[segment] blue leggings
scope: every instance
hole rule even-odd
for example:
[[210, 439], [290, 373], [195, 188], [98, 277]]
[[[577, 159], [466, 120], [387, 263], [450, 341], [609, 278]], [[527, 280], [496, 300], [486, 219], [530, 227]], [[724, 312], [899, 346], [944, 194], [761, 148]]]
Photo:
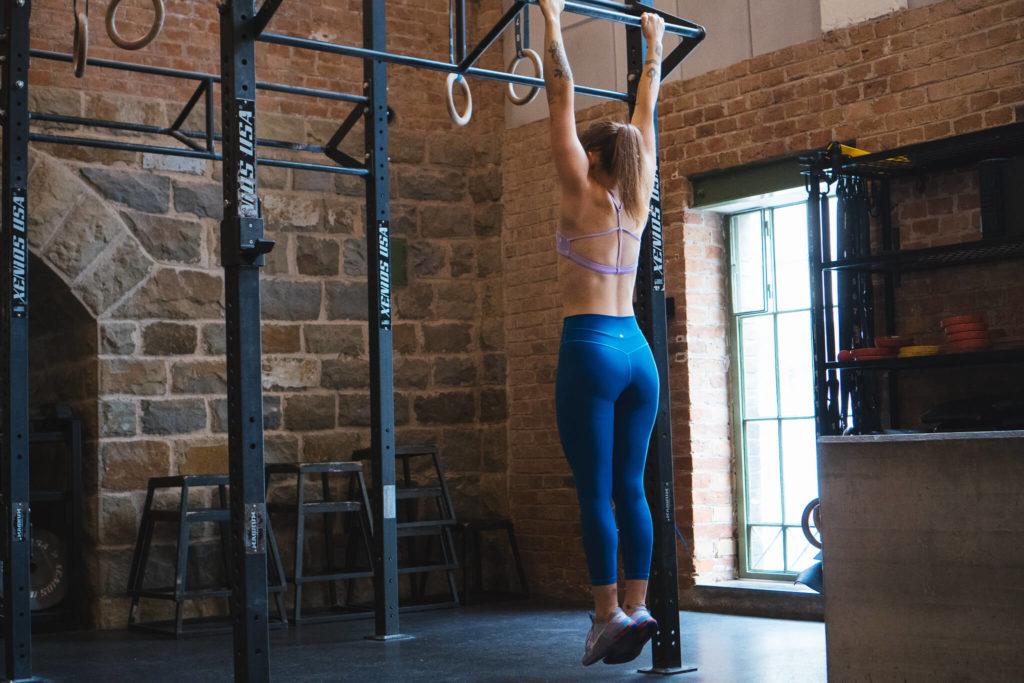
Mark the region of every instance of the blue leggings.
[[653, 541], [651, 514], [644, 491], [643, 478], [647, 450], [658, 407], [659, 381], [653, 355], [634, 318], [586, 314], [565, 317], [556, 380], [556, 411], [559, 434], [566, 457], [572, 469], [580, 507], [583, 542], [592, 586], [617, 583], [617, 521], [622, 533], [623, 561], [626, 579], [648, 579]]

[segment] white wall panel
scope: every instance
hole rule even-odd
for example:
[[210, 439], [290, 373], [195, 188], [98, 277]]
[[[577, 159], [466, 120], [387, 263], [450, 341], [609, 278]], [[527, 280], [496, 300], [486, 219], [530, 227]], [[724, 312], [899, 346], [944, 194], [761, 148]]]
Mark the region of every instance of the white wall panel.
[[814, 39], [820, 35], [821, 27], [820, 0], [755, 0], [750, 3], [750, 27], [753, 56], [760, 55]]
[[848, 0], [821, 0], [821, 31], [828, 31], [858, 23], [908, 7], [908, 0], [859, 0], [855, 2]]

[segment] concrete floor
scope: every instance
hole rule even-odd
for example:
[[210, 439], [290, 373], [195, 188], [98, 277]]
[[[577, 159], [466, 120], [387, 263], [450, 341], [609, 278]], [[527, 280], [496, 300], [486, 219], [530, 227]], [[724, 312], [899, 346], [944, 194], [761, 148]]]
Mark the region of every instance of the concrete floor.
[[[499, 681], [652, 680], [635, 673], [637, 667], [650, 665], [649, 647], [635, 663], [617, 666], [598, 664], [585, 669], [578, 664], [588, 620], [582, 610], [509, 603], [402, 615], [403, 630], [417, 637], [413, 640], [385, 644], [363, 640], [370, 622], [360, 621], [308, 626], [273, 633], [272, 673], [275, 681]], [[781, 681], [807, 683], [825, 680], [824, 624], [818, 623], [683, 612], [684, 662], [698, 665], [699, 671], [674, 679], [717, 683]], [[174, 641], [136, 633], [107, 632], [36, 636], [34, 650], [35, 674], [53, 681], [190, 681], [231, 681], [230, 635]]]

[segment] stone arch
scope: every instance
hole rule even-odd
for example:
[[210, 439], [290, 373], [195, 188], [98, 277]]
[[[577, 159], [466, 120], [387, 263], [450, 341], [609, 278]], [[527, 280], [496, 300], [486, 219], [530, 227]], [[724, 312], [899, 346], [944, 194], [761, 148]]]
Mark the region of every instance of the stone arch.
[[30, 250], [51, 268], [95, 319], [103, 318], [134, 288], [150, 276], [156, 265], [134, 235], [124, 219], [66, 163], [50, 155], [33, 151], [34, 158], [29, 180], [29, 228]]

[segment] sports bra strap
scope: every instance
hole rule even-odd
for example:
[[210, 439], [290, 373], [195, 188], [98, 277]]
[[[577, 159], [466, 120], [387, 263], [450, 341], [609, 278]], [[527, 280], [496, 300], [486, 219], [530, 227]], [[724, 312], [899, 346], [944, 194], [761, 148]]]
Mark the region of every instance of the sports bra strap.
[[[607, 191], [616, 212], [616, 226], [607, 230], [570, 237], [560, 232], [556, 232], [556, 249], [558, 253], [583, 267], [602, 274], [627, 274], [637, 271], [638, 259], [629, 265], [622, 265], [621, 260], [622, 234], [625, 234], [639, 242], [641, 237], [621, 226], [621, 216], [622, 206], [612, 193]], [[578, 240], [605, 236], [611, 234], [617, 234], [617, 247], [616, 262], [614, 266], [593, 261], [575, 252], [572, 243]]]

